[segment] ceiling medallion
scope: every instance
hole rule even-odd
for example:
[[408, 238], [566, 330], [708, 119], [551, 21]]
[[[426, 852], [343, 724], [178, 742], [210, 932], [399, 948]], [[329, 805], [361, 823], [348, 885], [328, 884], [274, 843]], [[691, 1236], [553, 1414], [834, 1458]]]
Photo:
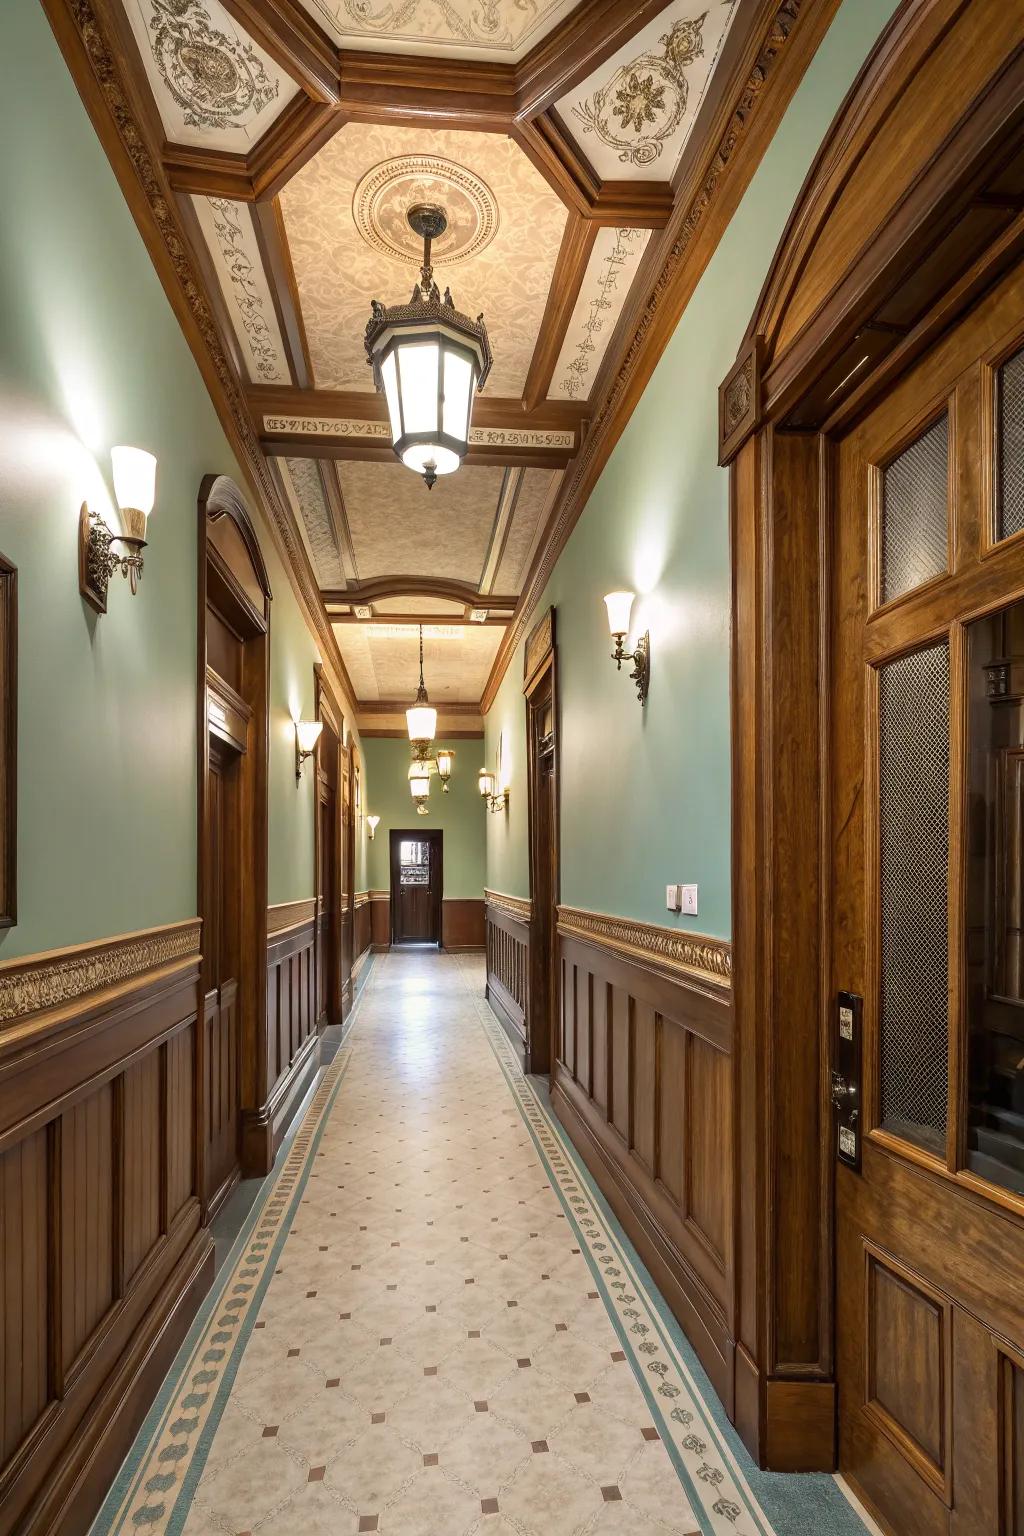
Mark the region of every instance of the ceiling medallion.
[[459, 469], [469, 447], [473, 401], [477, 388], [482, 388], [492, 365], [492, 353], [482, 313], [474, 320], [456, 310], [450, 289], [446, 288], [443, 298], [433, 276], [432, 245], [447, 229], [446, 212], [437, 205], [416, 205], [408, 210], [408, 223], [423, 242], [422, 268], [409, 302], [388, 307], [373, 298], [364, 343], [377, 389], [385, 394], [394, 451], [403, 464], [422, 476], [429, 490], [440, 476]]
[[374, 249], [403, 262], [420, 255], [420, 242], [408, 223], [407, 210], [414, 205], [443, 205], [448, 223], [444, 232], [437, 237], [433, 254], [434, 266], [450, 264], [479, 254], [493, 239], [499, 227], [498, 207], [493, 193], [483, 180], [456, 162], [430, 155], [404, 155], [384, 162], [371, 169], [357, 185], [353, 198], [353, 218], [360, 236]]

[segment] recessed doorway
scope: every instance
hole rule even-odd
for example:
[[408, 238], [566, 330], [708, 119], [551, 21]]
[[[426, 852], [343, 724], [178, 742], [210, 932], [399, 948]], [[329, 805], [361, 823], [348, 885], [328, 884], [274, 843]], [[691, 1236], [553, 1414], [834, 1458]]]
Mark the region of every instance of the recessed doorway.
[[443, 833], [439, 830], [424, 831], [395, 829], [390, 834], [391, 900], [391, 943], [396, 946], [429, 944], [440, 948], [443, 880]]

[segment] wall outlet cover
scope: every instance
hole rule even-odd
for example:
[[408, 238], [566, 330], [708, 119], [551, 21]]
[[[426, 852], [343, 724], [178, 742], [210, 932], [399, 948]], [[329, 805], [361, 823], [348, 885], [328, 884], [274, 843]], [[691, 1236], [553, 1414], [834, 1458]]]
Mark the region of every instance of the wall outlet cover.
[[698, 887], [695, 883], [681, 886], [682, 912], [688, 915], [698, 915]]

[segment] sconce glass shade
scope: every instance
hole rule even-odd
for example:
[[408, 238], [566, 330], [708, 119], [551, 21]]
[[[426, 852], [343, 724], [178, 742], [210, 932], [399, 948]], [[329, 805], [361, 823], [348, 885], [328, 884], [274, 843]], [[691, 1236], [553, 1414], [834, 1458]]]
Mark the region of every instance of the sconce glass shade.
[[494, 793], [494, 775], [487, 768], [482, 768], [479, 773], [478, 778], [478, 786], [479, 792], [482, 798], [488, 799], [492, 797]]
[[295, 724], [298, 747], [300, 753], [305, 756], [313, 753], [323, 728], [322, 722], [317, 721], [311, 722], [299, 720]]
[[145, 542], [147, 520], [155, 501], [156, 458], [150, 452], [134, 447], [121, 445], [111, 448], [111, 459], [115, 496], [120, 512], [125, 537]]
[[422, 769], [416, 777], [410, 776], [409, 782], [411, 795], [417, 800], [428, 798], [430, 785], [429, 775], [423, 773]]
[[417, 704], [406, 710], [409, 741], [432, 741], [436, 731], [437, 710], [429, 705]]
[[377, 827], [381, 819], [379, 815], [368, 815], [366, 819], [369, 830], [369, 835], [372, 841]]
[[436, 762], [438, 774], [441, 781], [445, 783], [450, 779], [453, 768], [454, 751], [450, 749], [439, 749], [436, 754]]
[[632, 591], [614, 591], [604, 597], [608, 617], [609, 629], [612, 636], [625, 636], [629, 630], [631, 611], [635, 595]]

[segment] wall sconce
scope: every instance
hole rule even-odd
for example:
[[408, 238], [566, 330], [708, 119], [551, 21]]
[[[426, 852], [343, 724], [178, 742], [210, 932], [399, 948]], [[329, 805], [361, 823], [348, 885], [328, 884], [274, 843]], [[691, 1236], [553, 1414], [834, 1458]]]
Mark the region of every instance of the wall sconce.
[[453, 769], [455, 750], [442, 748], [436, 752], [436, 765], [443, 793], [449, 793], [449, 782]]
[[428, 764], [423, 761], [412, 761], [408, 773], [410, 792], [416, 804], [417, 814], [423, 816], [429, 814], [428, 802], [430, 783], [430, 770]]
[[478, 777], [478, 788], [480, 795], [485, 801], [489, 810], [493, 813], [500, 813], [508, 809], [510, 791], [508, 786], [501, 790], [496, 790], [496, 775], [490, 770], [485, 767], [480, 770]]
[[633, 661], [633, 668], [629, 675], [636, 685], [638, 698], [643, 706], [648, 693], [650, 672], [650, 638], [648, 630], [638, 638], [632, 651], [625, 651], [623, 643], [629, 630], [630, 616], [635, 594], [628, 591], [616, 591], [606, 595], [604, 601], [606, 605], [610, 632], [615, 642], [615, 649], [611, 654], [619, 671], [624, 661]]
[[368, 829], [369, 840], [373, 841], [375, 837], [375, 831], [381, 819], [379, 815], [368, 815], [366, 818]]
[[[107, 612], [107, 592], [110, 579], [118, 569], [128, 581], [132, 595], [136, 594], [143, 569], [142, 549], [146, 546], [147, 521], [155, 501], [156, 458], [144, 450], [126, 446], [116, 446], [111, 451], [115, 498], [118, 504], [123, 532], [115, 534], [100, 516], [83, 503], [80, 514], [79, 537], [79, 582], [81, 594], [98, 613]], [[113, 543], [125, 546], [125, 554], [110, 553]]]
[[323, 728], [322, 721], [309, 722], [300, 720], [295, 722], [296, 758], [296, 776], [297, 782], [301, 780], [303, 763], [309, 758], [314, 756], [317, 743]]

